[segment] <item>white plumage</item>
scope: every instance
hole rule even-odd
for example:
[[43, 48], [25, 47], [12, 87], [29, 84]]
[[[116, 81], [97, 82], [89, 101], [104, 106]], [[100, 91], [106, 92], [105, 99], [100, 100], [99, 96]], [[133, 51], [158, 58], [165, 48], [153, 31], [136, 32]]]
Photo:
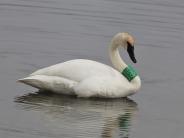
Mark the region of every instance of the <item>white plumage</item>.
[[[120, 72], [128, 66], [120, 58], [117, 46], [118, 47], [120, 45], [126, 47], [123, 41], [128, 41], [128, 36], [132, 37], [126, 33], [119, 33], [113, 38], [110, 50], [111, 59], [116, 69], [101, 63], [95, 61], [83, 59], [78, 59], [72, 60], [41, 69], [29, 75], [29, 77], [21, 79], [19, 81], [37, 88], [39, 89], [52, 91], [52, 92], [72, 95], [76, 95], [80, 97], [107, 97], [112, 98], [119, 97], [123, 97], [134, 94], [140, 87], [140, 79], [137, 75], [130, 83]], [[116, 46], [115, 43], [116, 42], [120, 41]], [[123, 39], [121, 41], [119, 39]], [[131, 39], [130, 42], [131, 44]]]

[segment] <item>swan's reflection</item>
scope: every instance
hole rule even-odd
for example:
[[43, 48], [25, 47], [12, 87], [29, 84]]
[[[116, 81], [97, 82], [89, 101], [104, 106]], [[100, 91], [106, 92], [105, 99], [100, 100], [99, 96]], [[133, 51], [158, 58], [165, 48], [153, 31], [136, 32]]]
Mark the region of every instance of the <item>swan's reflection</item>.
[[17, 106], [24, 110], [29, 110], [40, 111], [45, 113], [47, 117], [47, 121], [50, 120], [53, 124], [57, 124], [60, 128], [63, 132], [61, 133], [69, 133], [73, 132], [76, 136], [80, 132], [80, 136], [87, 137], [93, 137], [93, 134], [98, 135], [98, 137], [109, 138], [113, 137], [128, 138], [129, 133], [132, 119], [135, 114], [137, 110], [137, 104], [133, 101], [129, 99], [101, 99], [97, 98], [89, 99], [85, 99], [50, 93], [42, 92], [38, 92], [36, 93], [30, 93], [26, 95], [22, 96], [16, 98]]

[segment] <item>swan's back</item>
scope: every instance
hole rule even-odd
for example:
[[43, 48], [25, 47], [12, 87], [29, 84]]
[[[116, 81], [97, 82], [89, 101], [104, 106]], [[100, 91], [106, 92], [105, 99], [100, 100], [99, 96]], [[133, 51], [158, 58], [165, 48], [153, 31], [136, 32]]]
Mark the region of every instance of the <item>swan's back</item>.
[[121, 77], [120, 73], [111, 67], [101, 63], [95, 61], [82, 59], [75, 59], [77, 60], [72, 60], [54, 65], [52, 66], [41, 69], [31, 74], [31, 76], [37, 75], [41, 75], [54, 76], [66, 78], [78, 82], [83, 80], [92, 76], [100, 76], [117, 77]]

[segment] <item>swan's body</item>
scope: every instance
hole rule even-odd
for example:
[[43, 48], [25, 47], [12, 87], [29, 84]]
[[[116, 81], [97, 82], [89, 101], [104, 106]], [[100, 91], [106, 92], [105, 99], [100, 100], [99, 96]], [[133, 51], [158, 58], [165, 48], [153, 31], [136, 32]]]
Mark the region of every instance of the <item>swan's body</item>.
[[118, 50], [118, 45], [124, 45], [120, 43], [116, 44], [120, 37], [125, 37], [125, 33], [120, 33], [115, 36], [113, 40], [109, 52], [110, 50], [111, 59], [113, 64], [117, 70], [111, 67], [101, 63], [95, 61], [82, 59], [78, 59], [72, 60], [41, 69], [33, 73], [27, 78], [21, 79], [19, 81], [37, 88], [40, 89], [52, 91], [56, 93], [68, 94], [72, 94], [76, 95], [80, 97], [111, 97], [111, 98], [128, 96], [133, 94], [139, 89], [141, 85], [139, 76], [136, 76], [130, 81], [120, 73], [124, 70], [127, 66], [120, 57]]

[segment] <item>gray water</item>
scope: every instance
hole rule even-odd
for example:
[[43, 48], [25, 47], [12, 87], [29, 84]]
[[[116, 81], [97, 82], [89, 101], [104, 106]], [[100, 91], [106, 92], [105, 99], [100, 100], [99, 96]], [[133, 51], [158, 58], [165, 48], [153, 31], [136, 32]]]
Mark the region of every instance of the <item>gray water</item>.
[[[179, 138], [183, 138], [184, 134], [184, 93], [183, 89], [184, 83], [184, 53], [184, 1], [182, 0], [108, 0], [1, 0], [0, 3], [0, 95], [0, 137], [5, 138], [108, 138]], [[83, 99], [52, 94], [44, 92], [39, 92], [35, 89], [25, 85], [16, 83], [16, 80], [25, 76], [40, 68], [68, 60], [79, 58], [84, 58], [98, 61], [110, 65], [107, 49], [112, 36], [118, 32], [128, 32], [136, 38], [135, 52], [138, 62], [134, 66], [139, 72], [142, 82], [142, 89], [135, 95], [127, 99]], [[122, 51], [122, 55], [127, 63], [132, 64], [126, 52]]]

